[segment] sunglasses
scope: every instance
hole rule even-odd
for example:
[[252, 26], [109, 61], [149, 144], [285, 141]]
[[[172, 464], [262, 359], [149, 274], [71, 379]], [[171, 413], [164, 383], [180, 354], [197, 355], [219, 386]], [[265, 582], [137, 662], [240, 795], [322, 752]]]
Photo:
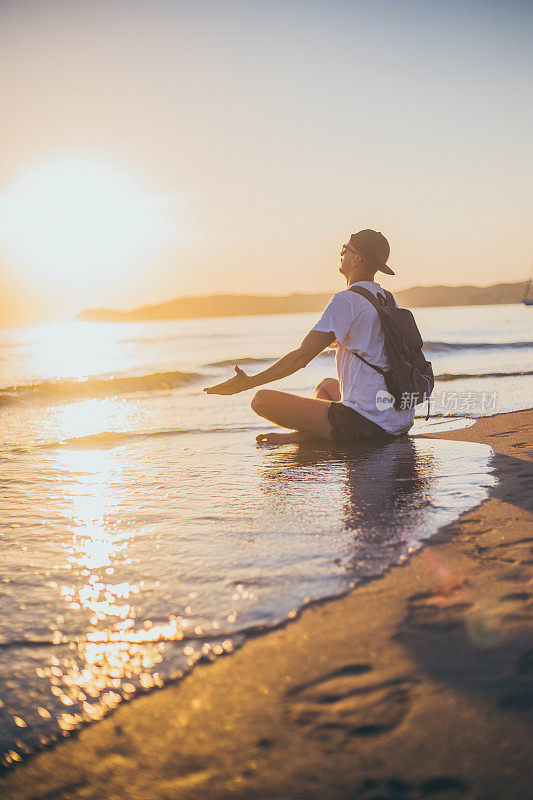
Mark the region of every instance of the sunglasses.
[[352, 248], [351, 248], [349, 244], [344, 244], [341, 249], [340, 255], [341, 259], [345, 254], [347, 251], [355, 255], [360, 255], [357, 251]]

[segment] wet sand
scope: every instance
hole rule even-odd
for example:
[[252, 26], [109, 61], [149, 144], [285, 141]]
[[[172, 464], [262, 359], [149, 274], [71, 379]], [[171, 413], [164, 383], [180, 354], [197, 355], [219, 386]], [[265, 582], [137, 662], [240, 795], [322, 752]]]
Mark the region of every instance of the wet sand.
[[196, 668], [185, 680], [127, 703], [105, 719], [0, 777], [0, 796], [6, 800], [28, 798], [178, 800], [182, 798], [305, 798], [365, 800], [526, 800], [533, 795], [533, 651], [533, 410], [480, 419], [472, 427], [435, 436], [490, 444], [496, 452], [494, 463], [500, 481], [491, 498], [447, 527], [407, 563], [342, 598], [307, 608], [297, 620], [278, 630], [249, 640], [239, 652]]

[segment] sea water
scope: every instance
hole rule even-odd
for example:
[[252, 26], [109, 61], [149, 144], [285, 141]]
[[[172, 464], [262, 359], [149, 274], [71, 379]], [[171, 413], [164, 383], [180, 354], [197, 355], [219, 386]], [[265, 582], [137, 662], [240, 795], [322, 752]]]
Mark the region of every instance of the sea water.
[[[440, 528], [485, 499], [494, 481], [489, 446], [418, 438], [418, 434], [471, 423], [475, 417], [529, 406], [532, 393], [531, 310], [520, 306], [419, 309], [416, 314], [437, 376], [433, 414], [426, 423], [422, 405], [410, 437], [374, 446], [338, 448], [331, 445], [258, 448], [254, 436], [272, 428], [249, 410], [250, 392], [231, 397], [205, 396], [201, 389], [231, 376], [234, 362], [255, 373], [298, 344], [319, 316], [308, 314], [117, 324], [75, 322], [0, 332], [0, 392], [2, 483], [0, 498], [0, 750], [5, 765], [15, 763], [31, 751], [103, 715], [123, 701], [178, 677], [198, 663], [233, 651], [250, 633], [287, 622], [311, 601], [337, 595], [405, 560]], [[332, 355], [325, 353], [300, 372], [274, 386], [309, 395], [320, 378], [335, 374]]]

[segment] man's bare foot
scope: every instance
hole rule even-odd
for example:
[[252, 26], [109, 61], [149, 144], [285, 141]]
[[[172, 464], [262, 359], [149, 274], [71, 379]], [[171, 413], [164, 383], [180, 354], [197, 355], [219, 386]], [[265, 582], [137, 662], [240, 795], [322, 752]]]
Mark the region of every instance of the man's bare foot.
[[261, 434], [256, 437], [257, 444], [264, 445], [280, 445], [301, 442], [305, 437], [305, 435], [297, 431], [293, 431], [288, 433], [277, 433], [279, 432]]

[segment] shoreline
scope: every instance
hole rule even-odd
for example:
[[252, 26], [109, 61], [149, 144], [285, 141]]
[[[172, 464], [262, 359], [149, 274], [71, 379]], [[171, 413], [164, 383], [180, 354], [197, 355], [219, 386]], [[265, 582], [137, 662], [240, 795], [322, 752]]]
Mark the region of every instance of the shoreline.
[[532, 409], [480, 418], [469, 427], [424, 436], [478, 442], [494, 448], [493, 466], [499, 481], [487, 500], [432, 536], [410, 560], [341, 597], [310, 605], [291, 623], [248, 639], [235, 654], [196, 667], [185, 679], [121, 705], [114, 713], [0, 777], [0, 795], [7, 800], [29, 798], [214, 798], [350, 798], [354, 800], [501, 800], [528, 796], [533, 780], [531, 728], [533, 721], [533, 534]]

